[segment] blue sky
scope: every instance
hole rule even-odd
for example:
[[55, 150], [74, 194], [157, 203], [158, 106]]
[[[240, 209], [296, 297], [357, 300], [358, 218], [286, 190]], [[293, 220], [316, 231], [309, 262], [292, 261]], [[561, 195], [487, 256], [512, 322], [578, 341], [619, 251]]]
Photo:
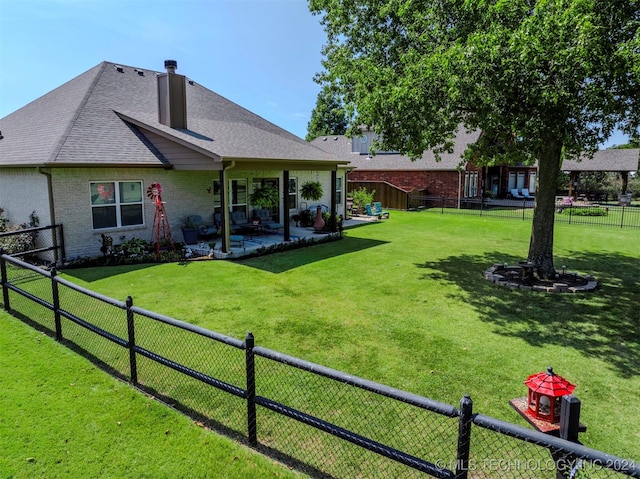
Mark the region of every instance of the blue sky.
[[[303, 138], [320, 87], [313, 80], [313, 75], [321, 70], [321, 51], [326, 39], [318, 17], [309, 12], [306, 0], [0, 0], [0, 119], [103, 61], [162, 71], [165, 58], [178, 61], [178, 72]], [[626, 143], [626, 138], [616, 134], [604, 146]]]

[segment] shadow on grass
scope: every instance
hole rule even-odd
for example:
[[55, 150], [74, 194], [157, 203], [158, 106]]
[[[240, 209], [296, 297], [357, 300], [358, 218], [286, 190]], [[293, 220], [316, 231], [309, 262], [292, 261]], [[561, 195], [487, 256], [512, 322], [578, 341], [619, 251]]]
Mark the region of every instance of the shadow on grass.
[[[193, 419], [196, 424], [220, 434], [255, 450], [262, 454], [287, 466], [319, 479], [335, 479], [335, 477], [318, 469], [312, 465], [284, 452], [260, 443], [254, 446], [250, 445], [246, 433], [235, 429], [226, 425], [212, 417], [201, 412], [186, 404], [178, 398], [173, 396], [168, 396], [150, 386], [140, 382], [136, 385], [132, 384], [129, 372], [124, 372], [111, 365], [72, 339], [64, 338], [61, 343], [77, 354], [85, 358], [98, 368], [151, 398]], [[38, 331], [55, 339], [55, 331], [48, 326], [16, 311], [10, 311], [11, 315]], [[91, 337], [97, 339], [97, 335]]]
[[461, 288], [462, 292], [452, 292], [451, 296], [454, 300], [471, 304], [480, 314], [482, 320], [494, 324], [496, 333], [521, 339], [535, 346], [553, 345], [574, 348], [587, 357], [606, 361], [615, 372], [625, 378], [640, 375], [640, 316], [637, 309], [637, 302], [640, 295], [640, 271], [638, 259], [614, 253], [570, 252], [570, 271], [592, 274], [599, 282], [600, 288], [593, 293], [559, 294], [512, 290], [498, 286], [484, 279], [482, 273], [494, 263], [508, 262], [512, 264], [523, 259], [495, 251], [479, 255], [461, 255], [415, 265], [426, 270], [422, 278], [452, 283]]
[[158, 266], [160, 263], [139, 263], [141, 264], [119, 265], [112, 265], [98, 266], [83, 268], [72, 268], [61, 270], [66, 275], [87, 282], [91, 282], [129, 272]]
[[292, 250], [256, 257], [245, 259], [239, 259], [236, 263], [273, 273], [280, 273], [316, 262], [346, 254], [352, 253], [382, 245], [386, 243], [385, 241], [358, 238], [346, 236], [341, 240], [329, 242]]

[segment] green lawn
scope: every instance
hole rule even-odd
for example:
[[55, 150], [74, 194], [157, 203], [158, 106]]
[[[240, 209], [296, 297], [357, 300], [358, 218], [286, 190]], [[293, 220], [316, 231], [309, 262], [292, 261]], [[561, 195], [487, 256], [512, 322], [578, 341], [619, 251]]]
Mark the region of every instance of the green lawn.
[[96, 368], [90, 362], [46, 336], [0, 311], [0, 452], [0, 479], [15, 478], [164, 478], [228, 478], [301, 477], [280, 464], [199, 426], [185, 416], [147, 397]]
[[526, 395], [523, 379], [550, 366], [558, 373], [578, 385], [574, 394], [582, 400], [582, 421], [589, 429], [580, 438], [584, 445], [639, 461], [640, 441], [640, 320], [637, 305], [640, 289], [639, 234], [637, 230], [557, 224], [555, 253], [557, 266], [595, 275], [602, 283], [601, 291], [585, 295], [554, 295], [516, 291], [496, 287], [483, 279], [481, 272], [495, 262], [516, 262], [526, 258], [530, 231], [530, 222], [458, 215], [442, 215], [436, 210], [417, 213], [394, 211], [390, 220], [348, 230], [342, 241], [236, 262], [216, 261], [66, 271], [66, 276], [79, 284], [118, 299], [131, 295], [137, 305], [241, 339], [252, 330], [257, 344], [456, 406], [465, 393], [471, 394], [476, 412], [525, 425], [508, 404], [509, 399]]

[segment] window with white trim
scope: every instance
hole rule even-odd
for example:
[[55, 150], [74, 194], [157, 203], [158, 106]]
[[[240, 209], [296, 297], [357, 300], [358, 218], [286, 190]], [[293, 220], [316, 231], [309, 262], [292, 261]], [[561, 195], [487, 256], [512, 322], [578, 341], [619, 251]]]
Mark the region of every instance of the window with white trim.
[[478, 190], [478, 172], [470, 171], [466, 172], [465, 171], [464, 192], [463, 197], [476, 197]]
[[130, 226], [144, 225], [142, 181], [108, 181], [104, 182], [90, 182], [90, 194], [92, 218], [92, 226], [94, 230]]
[[336, 180], [336, 205], [340, 205], [342, 202], [342, 177], [337, 177]]

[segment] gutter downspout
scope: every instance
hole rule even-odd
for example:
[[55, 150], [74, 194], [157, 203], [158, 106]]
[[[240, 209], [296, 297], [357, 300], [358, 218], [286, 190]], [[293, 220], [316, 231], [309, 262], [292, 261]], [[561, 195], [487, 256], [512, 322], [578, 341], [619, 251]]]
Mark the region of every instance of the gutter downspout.
[[51, 173], [44, 170], [40, 165], [37, 169], [38, 173], [39, 173], [45, 176], [47, 180], [47, 187], [48, 203], [50, 219], [50, 222], [53, 226], [56, 222], [55, 217], [55, 211], [53, 199], [52, 178]]
[[223, 166], [223, 168], [220, 172], [221, 194], [221, 217], [223, 232], [221, 239], [222, 242], [221, 249], [223, 253], [230, 253], [230, 238], [229, 240], [230, 232], [230, 226], [229, 222], [230, 216], [228, 206], [229, 203], [228, 198], [228, 190], [227, 171], [228, 171], [236, 167], [236, 161], [232, 160], [227, 166]]

